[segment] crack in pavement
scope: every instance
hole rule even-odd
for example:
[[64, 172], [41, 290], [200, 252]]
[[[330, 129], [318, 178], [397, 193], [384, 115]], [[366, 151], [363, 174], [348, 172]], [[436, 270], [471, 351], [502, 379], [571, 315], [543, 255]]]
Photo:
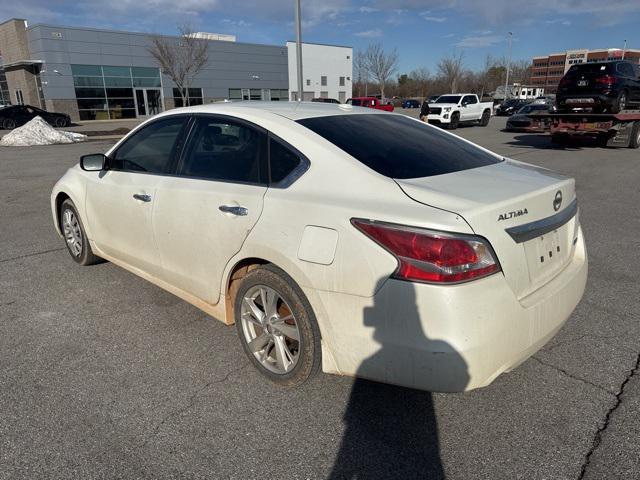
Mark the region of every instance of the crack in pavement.
[[170, 418], [178, 415], [190, 409], [194, 405], [197, 398], [200, 394], [212, 385], [223, 383], [229, 379], [234, 374], [239, 372], [251, 364], [247, 362], [241, 366], [228, 372], [225, 376], [217, 380], [212, 381], [206, 384], [197, 390], [190, 396], [186, 405], [171, 411], [163, 418], [159, 424], [155, 427], [142, 444], [134, 448], [137, 450], [145, 447], [158, 433], [160, 429]]
[[630, 380], [636, 374], [640, 368], [640, 354], [638, 354], [634, 367], [629, 372], [629, 373], [625, 379], [621, 384], [617, 394], [615, 394], [616, 400], [614, 404], [606, 413], [603, 424], [599, 427], [594, 436], [591, 448], [590, 448], [585, 457], [578, 480], [584, 479], [588, 467], [590, 463], [591, 457], [600, 445], [602, 440], [602, 436], [604, 432], [608, 427], [613, 414], [622, 403], [622, 395], [624, 394], [624, 390], [627, 384]]
[[608, 389], [581, 377], [579, 377], [570, 373], [566, 370], [562, 368], [542, 360], [536, 356], [530, 357], [535, 360], [541, 364], [551, 368], [563, 374], [568, 377], [594, 387], [611, 395], [615, 396], [616, 393]]
[[57, 248], [43, 251], [37, 252], [32, 253], [19, 256], [7, 258], [8, 259], [0, 259], [0, 263], [5, 263], [17, 260], [34, 256], [41, 255], [45, 254], [59, 251], [66, 250], [66, 247], [60, 247], [62, 248]]

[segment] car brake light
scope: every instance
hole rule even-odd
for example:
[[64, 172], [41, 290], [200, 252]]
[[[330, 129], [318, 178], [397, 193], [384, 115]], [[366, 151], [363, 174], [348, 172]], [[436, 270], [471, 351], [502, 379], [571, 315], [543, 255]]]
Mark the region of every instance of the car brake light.
[[393, 278], [410, 281], [434, 283], [457, 283], [485, 277], [501, 270], [490, 246], [486, 240], [472, 235], [454, 234], [360, 219], [351, 219], [352, 223], [355, 227], [395, 256], [398, 262], [398, 267], [394, 273]]
[[614, 76], [610, 75], [605, 75], [603, 76], [597, 77], [595, 80], [596, 83], [603, 85], [611, 86], [611, 85], [615, 84], [616, 79]]

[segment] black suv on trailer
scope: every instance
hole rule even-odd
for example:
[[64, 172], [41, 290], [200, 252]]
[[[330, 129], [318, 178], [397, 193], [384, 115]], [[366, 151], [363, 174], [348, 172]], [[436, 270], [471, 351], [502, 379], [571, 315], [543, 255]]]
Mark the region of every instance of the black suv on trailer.
[[618, 113], [632, 106], [640, 106], [640, 70], [638, 66], [627, 61], [612, 61], [610, 62], [586, 63], [573, 65], [560, 81], [556, 96], [557, 107], [559, 111], [569, 111], [575, 108], [590, 108], [595, 112], [601, 112]]

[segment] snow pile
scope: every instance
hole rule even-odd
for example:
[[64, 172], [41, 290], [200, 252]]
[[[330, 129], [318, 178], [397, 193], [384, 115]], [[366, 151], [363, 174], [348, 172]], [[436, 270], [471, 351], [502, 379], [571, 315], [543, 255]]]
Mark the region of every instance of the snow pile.
[[86, 141], [87, 136], [82, 134], [56, 130], [43, 119], [39, 115], [21, 127], [17, 128], [5, 135], [0, 140], [0, 146], [32, 146], [41, 145], [64, 144]]

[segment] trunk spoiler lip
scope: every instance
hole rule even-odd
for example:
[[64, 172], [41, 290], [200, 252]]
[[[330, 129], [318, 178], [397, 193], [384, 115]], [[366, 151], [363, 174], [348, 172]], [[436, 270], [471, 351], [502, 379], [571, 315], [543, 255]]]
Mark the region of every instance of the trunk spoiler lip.
[[578, 204], [577, 199], [574, 199], [569, 206], [560, 212], [549, 217], [525, 224], [509, 228], [505, 230], [513, 239], [517, 243], [522, 243], [550, 232], [559, 228], [565, 224], [577, 214], [578, 208]]

